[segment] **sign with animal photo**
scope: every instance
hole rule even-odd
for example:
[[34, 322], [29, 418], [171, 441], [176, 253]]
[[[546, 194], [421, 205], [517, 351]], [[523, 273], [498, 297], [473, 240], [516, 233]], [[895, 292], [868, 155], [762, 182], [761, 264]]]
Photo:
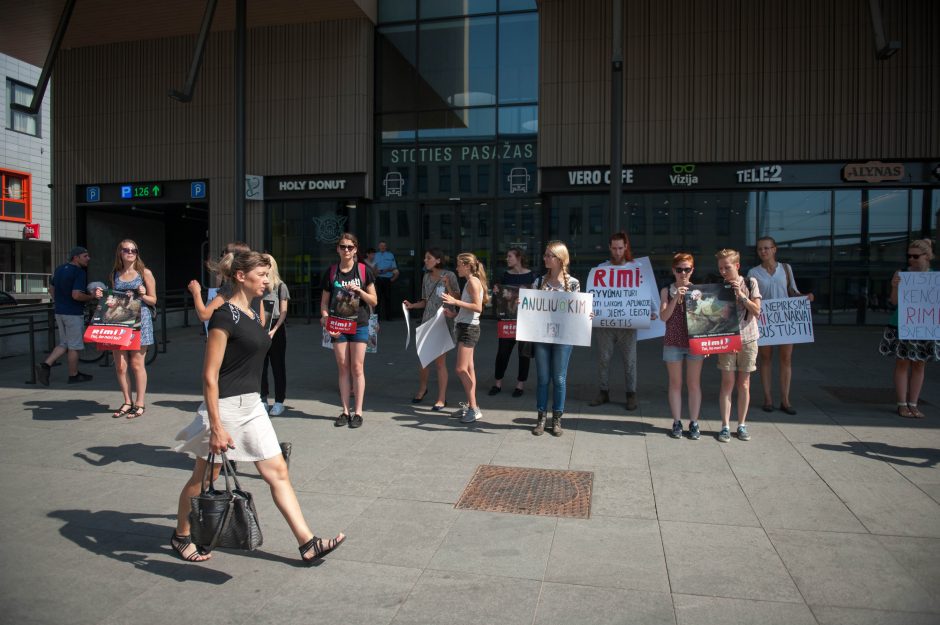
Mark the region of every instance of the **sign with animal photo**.
[[734, 291], [723, 284], [691, 285], [685, 296], [686, 318], [688, 330], [690, 353], [700, 355], [706, 355], [740, 351], [742, 344]]
[[635, 261], [621, 265], [596, 267], [589, 272], [586, 291], [593, 293], [594, 318], [592, 322], [594, 327], [625, 329], [644, 329], [650, 327], [652, 312], [652, 298], [650, 284], [655, 289], [655, 282], [643, 275], [643, 265]]
[[140, 329], [141, 305], [141, 300], [135, 296], [122, 292], [107, 290], [100, 300], [97, 308], [94, 313], [90, 323], [92, 325], [116, 326]]
[[516, 340], [543, 343], [583, 346], [590, 346], [592, 325], [591, 321], [593, 298], [591, 293], [521, 289], [517, 311]]
[[496, 312], [497, 322], [497, 334], [498, 338], [514, 338], [516, 330], [516, 321], [519, 296], [519, 286], [510, 286], [494, 285], [494, 304]]

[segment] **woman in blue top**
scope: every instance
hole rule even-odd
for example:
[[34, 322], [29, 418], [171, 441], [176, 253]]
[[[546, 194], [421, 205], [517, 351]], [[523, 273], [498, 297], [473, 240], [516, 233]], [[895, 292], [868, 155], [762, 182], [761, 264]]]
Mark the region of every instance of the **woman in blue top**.
[[[140, 349], [133, 351], [114, 351], [115, 372], [123, 397], [123, 402], [119, 409], [112, 414], [113, 418], [125, 417], [130, 420], [141, 416], [145, 413], [147, 377], [145, 366], [145, 359], [148, 348], [154, 343], [153, 330], [153, 321], [149, 307], [155, 306], [157, 302], [155, 279], [152, 273], [146, 266], [140, 256], [138, 245], [132, 239], [124, 239], [117, 246], [111, 280], [112, 287], [115, 291], [124, 292], [141, 300]], [[134, 373], [136, 392], [136, 400], [132, 400], [128, 368]], [[96, 289], [96, 297], [100, 298], [103, 294], [102, 289]]]
[[[901, 340], [898, 335], [898, 310], [895, 308], [891, 318], [890, 325], [885, 328], [879, 351], [882, 355], [895, 357], [894, 381], [897, 399], [897, 412], [899, 416], [907, 418], [924, 418], [924, 414], [918, 409], [919, 396], [924, 382], [926, 363], [940, 360], [940, 341], [930, 340]], [[914, 272], [930, 271], [930, 261], [934, 258], [933, 243], [930, 239], [919, 239], [911, 242], [908, 247], [907, 256], [908, 267], [905, 271]], [[896, 271], [891, 282], [892, 287], [890, 301], [892, 305], [898, 306], [898, 293], [901, 277]]]

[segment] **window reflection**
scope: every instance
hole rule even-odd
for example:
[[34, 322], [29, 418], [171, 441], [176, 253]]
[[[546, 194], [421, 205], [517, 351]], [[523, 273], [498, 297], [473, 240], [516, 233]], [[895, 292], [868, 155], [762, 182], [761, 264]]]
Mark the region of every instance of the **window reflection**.
[[420, 13], [421, 19], [425, 19], [456, 16], [495, 12], [497, 8], [496, 0], [425, 0], [421, 2]]
[[500, 16], [499, 43], [499, 103], [536, 102], [538, 94], [538, 15], [534, 13]]
[[417, 91], [416, 27], [412, 25], [378, 28], [376, 42], [376, 68], [379, 96], [376, 103], [380, 111], [406, 111], [415, 109], [415, 98]]
[[500, 107], [499, 112], [499, 131], [500, 135], [532, 135], [537, 134], [538, 128], [538, 106], [513, 106], [511, 107]]
[[422, 110], [496, 104], [496, 17], [482, 17], [440, 22], [422, 23], [419, 27], [420, 44], [419, 61], [419, 105]]

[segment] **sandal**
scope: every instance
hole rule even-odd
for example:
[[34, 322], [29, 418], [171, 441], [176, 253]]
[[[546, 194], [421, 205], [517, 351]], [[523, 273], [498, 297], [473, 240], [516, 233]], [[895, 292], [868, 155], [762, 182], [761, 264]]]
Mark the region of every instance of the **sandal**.
[[916, 404], [907, 404], [910, 414], [911, 418], [922, 419], [926, 416], [917, 408]]
[[124, 402], [117, 411], [112, 414], [112, 418], [119, 418], [123, 417], [129, 413], [134, 409], [134, 405], [131, 403]]
[[425, 389], [424, 393], [420, 394], [420, 396], [414, 396], [411, 401], [413, 404], [417, 404], [421, 402], [427, 394], [427, 389]]
[[[341, 545], [347, 537], [341, 533], [335, 538], [326, 540], [320, 538], [314, 535], [309, 541], [299, 547], [299, 552], [304, 563], [309, 565], [318, 560], [321, 559]], [[304, 557], [313, 549], [314, 555], [309, 558]]]
[[145, 411], [145, 406], [140, 406], [136, 404], [132, 406], [132, 410], [127, 412], [125, 417], [128, 419], [133, 419], [138, 418], [144, 415]]
[[[171, 546], [182, 560], [190, 562], [200, 562], [210, 559], [210, 555], [201, 551], [193, 542], [190, 535], [179, 535], [174, 531], [171, 537]], [[184, 554], [190, 546], [195, 547], [195, 551], [191, 552], [188, 556]]]
[[908, 404], [899, 404], [897, 407], [898, 416], [905, 418], [915, 418]]

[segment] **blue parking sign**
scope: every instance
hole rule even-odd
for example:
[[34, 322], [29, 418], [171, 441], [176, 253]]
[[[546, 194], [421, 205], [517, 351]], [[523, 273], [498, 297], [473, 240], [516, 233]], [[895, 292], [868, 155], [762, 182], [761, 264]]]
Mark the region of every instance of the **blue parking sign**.
[[203, 181], [191, 182], [191, 199], [204, 199], [206, 196], [206, 183]]
[[96, 202], [100, 201], [100, 187], [96, 186], [87, 186], [86, 189], [86, 202]]
[[121, 193], [121, 199], [132, 199], [133, 197], [132, 185], [123, 185], [120, 187]]

